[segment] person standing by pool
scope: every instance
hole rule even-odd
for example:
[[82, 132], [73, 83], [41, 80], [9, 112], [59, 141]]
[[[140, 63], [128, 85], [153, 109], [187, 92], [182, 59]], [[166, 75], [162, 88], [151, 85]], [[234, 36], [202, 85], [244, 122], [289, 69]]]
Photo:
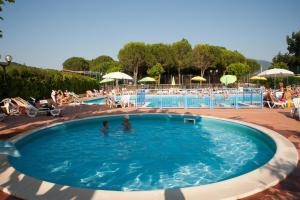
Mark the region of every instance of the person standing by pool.
[[124, 119], [123, 123], [122, 123], [124, 127], [124, 130], [127, 131], [131, 130], [131, 126], [127, 115], [126, 117], [125, 115]]
[[101, 131], [105, 134], [107, 134], [109, 128], [109, 124], [108, 121], [104, 121], [102, 122], [103, 126], [101, 129]]

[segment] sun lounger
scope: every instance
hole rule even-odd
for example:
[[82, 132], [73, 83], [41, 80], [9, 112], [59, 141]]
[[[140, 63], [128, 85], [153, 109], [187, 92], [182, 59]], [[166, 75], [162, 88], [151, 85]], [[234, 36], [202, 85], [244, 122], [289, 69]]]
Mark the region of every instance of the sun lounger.
[[8, 115], [19, 115], [20, 113], [19, 114], [19, 109], [17, 105], [13, 104], [11, 101], [11, 99], [7, 98], [5, 100], [4, 98], [1, 102], [1, 106], [2, 104], [1, 108], [2, 112]]
[[[49, 109], [52, 107], [36, 107], [25, 100], [19, 97], [18, 97], [11, 99], [20, 107], [25, 108], [25, 113], [26, 111], [27, 116], [31, 117], [35, 117], [39, 114], [46, 114], [50, 113], [53, 116], [59, 116], [61, 112], [61, 109], [55, 109], [57, 108]], [[42, 104], [45, 104], [47, 101], [47, 105], [49, 105], [47, 100], [43, 100], [39, 102]]]

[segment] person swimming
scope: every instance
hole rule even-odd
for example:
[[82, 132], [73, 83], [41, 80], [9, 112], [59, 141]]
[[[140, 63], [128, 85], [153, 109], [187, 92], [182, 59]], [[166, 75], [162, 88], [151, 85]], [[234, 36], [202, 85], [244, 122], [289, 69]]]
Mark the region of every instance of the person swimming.
[[126, 117], [125, 115], [124, 119], [123, 123], [122, 123], [124, 127], [124, 130], [127, 131], [131, 130], [131, 126], [127, 115]]
[[103, 128], [102, 126], [101, 130], [103, 133], [107, 133], [109, 128], [109, 124], [108, 121], [104, 121], [102, 122]]

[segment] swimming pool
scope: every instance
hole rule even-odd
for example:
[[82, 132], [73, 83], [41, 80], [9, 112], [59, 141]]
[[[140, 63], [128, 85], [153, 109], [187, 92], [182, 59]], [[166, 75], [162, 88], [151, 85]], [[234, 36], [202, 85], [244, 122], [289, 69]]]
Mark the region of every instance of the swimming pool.
[[[95, 117], [54, 124], [18, 135], [10, 139], [21, 151], [23, 161], [27, 160], [26, 167], [29, 163], [35, 168], [42, 178], [28, 175], [26, 170], [35, 175], [32, 169], [22, 169], [22, 162], [0, 154], [0, 189], [6, 193], [13, 194], [22, 199], [59, 199], [63, 200], [76, 199], [82, 200], [91, 199], [115, 200], [124, 199], [162, 200], [169, 199], [184, 199], [188, 200], [209, 199], [239, 199], [257, 193], [277, 184], [296, 168], [298, 161], [298, 154], [296, 148], [289, 140], [277, 133], [262, 126], [230, 119], [221, 119], [213, 117], [203, 117], [191, 115], [148, 114], [142, 113], [129, 117], [134, 130], [138, 128], [139, 121], [134, 119], [161, 115], [152, 127], [156, 126], [157, 121], [179, 121], [183, 118], [196, 118], [196, 124], [188, 122], [178, 127], [195, 126], [202, 126], [203, 131], [206, 120], [213, 119], [234, 124], [242, 127], [247, 127], [259, 133], [256, 140], [263, 142], [263, 146], [273, 152], [274, 142], [276, 146], [276, 150], [274, 155], [269, 161], [258, 168], [236, 177], [229, 177], [218, 182], [190, 187], [168, 189], [133, 191], [124, 187], [124, 191], [119, 191], [78, 187], [74, 187], [72, 182], [69, 186], [56, 182], [51, 182], [46, 179], [49, 172], [63, 175], [61, 183], [69, 182], [68, 176], [75, 179], [78, 177], [77, 172], [91, 174], [81, 181], [86, 183], [95, 180], [95, 175], [99, 178], [105, 173], [111, 173], [117, 169], [111, 170], [104, 167], [102, 172], [94, 173], [94, 169], [101, 166], [93, 163], [100, 156], [104, 156], [108, 159], [100, 162], [104, 163], [111, 159], [110, 154], [117, 145], [110, 146], [109, 140], [100, 151], [99, 140], [100, 135], [95, 136], [89, 131], [95, 128], [91, 125], [96, 121], [98, 134], [99, 128], [98, 123], [106, 119], [117, 120], [119, 123], [110, 122], [111, 130], [115, 129], [122, 131], [120, 120], [125, 116], [109, 116]], [[161, 158], [162, 163], [167, 163], [167, 166], [172, 165], [172, 157], [160, 157], [171, 151], [164, 152], [164, 144], [150, 145], [155, 151], [150, 153], [154, 156], [143, 155], [150, 164], [153, 156]], [[165, 144], [178, 137], [176, 133], [171, 134], [167, 137], [163, 137], [165, 130], [174, 128], [169, 123], [167, 128], [158, 130], [153, 136], [157, 136], [155, 141], [145, 141], [145, 147], [158, 141], [161, 136]], [[121, 143], [123, 148], [116, 155], [125, 155], [125, 161], [132, 152], [127, 147], [137, 144], [130, 139], [125, 143]], [[109, 136], [102, 139], [120, 139], [124, 136], [134, 138], [138, 135], [145, 137], [145, 135], [128, 132], [119, 135], [109, 132]], [[181, 174], [190, 180], [193, 171], [202, 167], [184, 167], [177, 175]], [[217, 145], [228, 138], [216, 138], [211, 139], [209, 143]], [[94, 148], [96, 144], [96, 152], [89, 155], [86, 153], [80, 154], [86, 149]], [[85, 132], [73, 136], [78, 130], [78, 126], [85, 124]], [[60, 144], [55, 144], [55, 138], [69, 134]], [[77, 162], [73, 162], [61, 158], [77, 155]], [[127, 165], [125, 169], [138, 170], [138, 166]], [[247, 162], [243, 159], [240, 163], [249, 164], [254, 166], [259, 163], [250, 163], [255, 160]], [[74, 174], [68, 174], [76, 163], [78, 164]], [[182, 151], [177, 151], [179, 156], [192, 151], [184, 151], [181, 147]], [[57, 161], [50, 162], [53, 158], [53, 149], [56, 153]], [[44, 139], [49, 140], [44, 145], [36, 145]], [[76, 146], [76, 151], [70, 149], [76, 142], [81, 144]], [[155, 167], [149, 164], [143, 169], [150, 170]], [[197, 146], [196, 153], [205, 147]], [[47, 174], [39, 173], [47, 167]], [[174, 184], [181, 182], [181, 179], [175, 179]], [[135, 184], [145, 179], [137, 178]], [[186, 148], [193, 147], [194, 140], [190, 146], [186, 144]], [[164, 179], [168, 176], [158, 176], [164, 180], [172, 179]], [[221, 151], [225, 154], [235, 151]], [[196, 134], [195, 130], [186, 134]], [[101, 182], [96, 181], [101, 186], [105, 181]], [[90, 162], [87, 162], [86, 157], [90, 157]], [[167, 185], [167, 188], [172, 188], [172, 185]], [[148, 130], [146, 125], [143, 129]], [[57, 163], [59, 160], [64, 162]], [[28, 149], [28, 152], [22, 150]], [[189, 163], [193, 165], [194, 161]], [[242, 145], [240, 142], [237, 146]], [[159, 171], [158, 167], [155, 172]]]
[[89, 104], [104, 104], [106, 100], [106, 98], [104, 97], [100, 97], [102, 98], [96, 98], [83, 101], [84, 103]]
[[[273, 140], [259, 131], [246, 126], [226, 121], [196, 116], [188, 116], [157, 114], [145, 114], [143, 115], [130, 115], [130, 121], [133, 129], [125, 132], [121, 124], [124, 116], [111, 116], [88, 119], [66, 123], [40, 130], [17, 142], [16, 146], [22, 156], [18, 158], [9, 157], [10, 164], [24, 174], [49, 182], [83, 188], [122, 191], [133, 191], [178, 188], [196, 186], [217, 182], [235, 177], [253, 170], [263, 165], [271, 159], [277, 149]], [[100, 132], [102, 120], [108, 120], [110, 124], [109, 132], [106, 136]]]
[[[247, 94], [229, 95], [225, 97], [221, 94], [216, 94], [212, 96], [206, 95], [201, 96], [197, 95], [145, 95], [142, 101], [134, 95], [130, 95], [130, 102], [138, 107], [147, 108], [262, 108], [262, 101], [261, 94]], [[95, 99], [83, 101], [86, 103], [91, 104], [101, 104], [105, 103], [105, 98], [97, 98]], [[116, 100], [120, 100], [122, 96], [116, 96]]]

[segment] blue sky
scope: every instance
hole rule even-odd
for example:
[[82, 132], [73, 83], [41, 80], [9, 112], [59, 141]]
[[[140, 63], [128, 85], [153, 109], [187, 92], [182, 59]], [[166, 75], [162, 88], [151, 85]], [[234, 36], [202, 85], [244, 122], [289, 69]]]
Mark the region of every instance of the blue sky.
[[91, 59], [103, 54], [117, 58], [119, 49], [129, 41], [142, 41], [146, 43], [155, 43], [159, 42], [170, 43], [186, 38], [193, 45], [201, 43], [223, 46], [229, 49], [239, 51], [249, 58], [262, 59], [270, 61], [279, 51], [286, 52], [286, 43], [285, 38], [293, 32], [300, 31], [300, 0], [168, 0], [59, 0], [16, 0], [16, 4], [7, 4], [1, 14], [5, 18], [0, 24], [0, 28], [4, 33], [4, 37], [0, 41], [0, 52], [3, 61], [4, 55], [11, 54], [16, 62], [23, 63], [30, 65], [57, 69], [61, 69], [63, 61], [72, 56], [80, 56], [87, 59]]

